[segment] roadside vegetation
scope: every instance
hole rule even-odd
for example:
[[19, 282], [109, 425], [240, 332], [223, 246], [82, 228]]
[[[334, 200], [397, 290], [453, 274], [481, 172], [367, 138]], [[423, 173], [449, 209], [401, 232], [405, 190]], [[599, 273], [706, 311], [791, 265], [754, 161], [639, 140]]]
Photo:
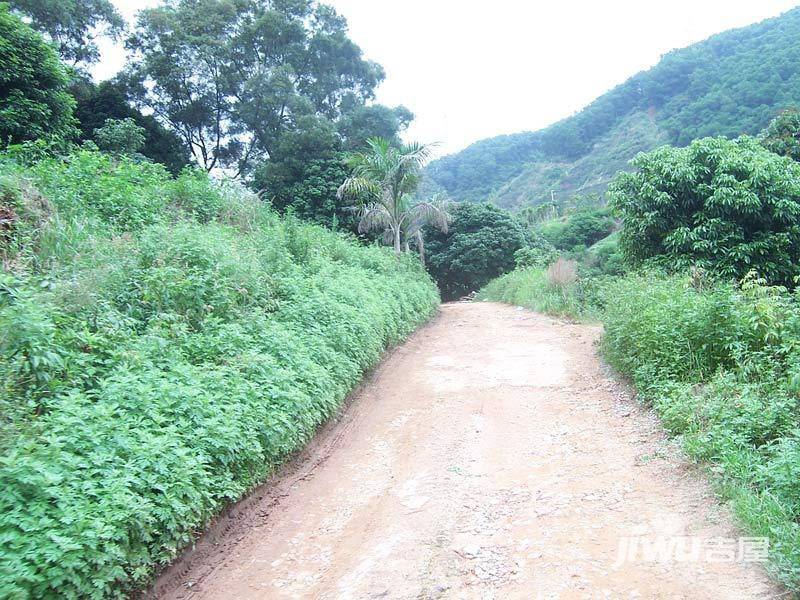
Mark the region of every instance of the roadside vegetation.
[[[149, 83], [136, 104], [132, 79], [94, 85], [81, 70], [98, 58], [92, 37], [102, 26], [119, 35], [122, 22], [110, 2], [48, 2], [0, 4], [0, 61], [3, 83], [0, 99], [0, 594], [0, 598], [124, 598], [146, 586], [222, 509], [261, 483], [332, 415], [386, 348], [400, 342], [437, 311], [439, 292], [416, 256], [392, 251], [354, 233], [357, 209], [367, 213], [374, 197], [337, 199], [336, 187], [363, 174], [355, 160], [378, 144], [387, 156], [401, 152], [396, 134], [410, 113], [364, 103], [383, 74], [344, 34], [345, 23], [331, 9], [310, 2], [262, 3], [203, 3], [204, 18], [195, 18], [196, 2], [173, 2], [141, 13], [131, 68]], [[350, 75], [325, 79], [313, 90], [283, 80], [266, 88], [284, 92], [281, 124], [247, 111], [267, 107], [263, 76], [278, 77], [282, 65], [239, 64], [248, 82], [238, 81], [237, 118], [257, 120], [260, 130], [226, 120], [227, 133], [214, 129], [220, 95], [208, 95], [209, 74], [185, 72], [206, 67], [213, 50], [218, 60], [240, 60], [246, 28], [260, 26], [293, 32], [282, 39], [293, 48], [271, 48], [327, 73], [331, 64], [307, 64], [310, 56], [332, 60]], [[425, 155], [406, 167], [399, 203], [412, 219], [401, 224], [405, 246], [431, 215], [446, 226], [447, 214], [410, 200]], [[389, 179], [398, 173], [396, 160], [383, 174]], [[189, 107], [180, 104], [185, 96], [199, 94]], [[180, 61], [158, 52], [185, 52]], [[237, 135], [248, 137], [251, 148], [240, 145]], [[229, 40], [232, 26], [244, 36]]]
[[387, 249], [360, 246], [352, 239], [290, 217], [282, 218], [243, 187], [213, 183], [205, 173], [188, 170], [175, 179], [159, 166], [84, 150], [23, 166], [7, 154], [0, 156], [0, 206], [3, 212], [2, 256], [5, 268], [0, 283], [0, 449], [0, 526], [3, 548], [0, 558], [0, 597], [73, 597], [118, 595], [147, 582], [154, 568], [170, 560], [218, 510], [261, 482], [329, 417], [387, 346], [398, 342], [429, 317], [438, 305], [438, 293], [415, 257], [395, 258]]
[[[635, 159], [636, 173], [620, 173], [610, 187], [609, 200], [619, 230], [585, 250], [581, 248], [521, 253], [519, 268], [485, 285], [478, 299], [507, 302], [562, 317], [602, 321], [604, 328], [602, 351], [607, 361], [634, 384], [642, 400], [654, 406], [669, 432], [679, 437], [688, 455], [706, 467], [750, 535], [769, 537], [772, 569], [791, 590], [800, 589], [800, 487], [800, 441], [797, 424], [800, 417], [800, 300], [797, 289], [800, 246], [796, 238], [800, 223], [800, 166], [795, 161], [796, 113], [790, 111], [776, 119], [759, 138], [705, 138], [680, 149], [665, 147]], [[557, 244], [571, 227], [547, 222], [540, 229]]]

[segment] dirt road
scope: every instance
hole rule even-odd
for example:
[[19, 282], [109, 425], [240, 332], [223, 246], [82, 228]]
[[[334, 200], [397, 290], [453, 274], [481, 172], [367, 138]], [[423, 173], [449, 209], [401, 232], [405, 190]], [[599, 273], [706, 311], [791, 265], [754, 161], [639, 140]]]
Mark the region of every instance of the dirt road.
[[[682, 461], [674, 445], [664, 439], [656, 419], [606, 377], [596, 355], [597, 328], [564, 323], [507, 306], [482, 303], [445, 305], [439, 317], [391, 355], [357, 393], [337, 423], [329, 425], [300, 460], [219, 523], [191, 553], [162, 576], [152, 593], [163, 598], [249, 599], [254, 598], [519, 598], [532, 599], [669, 598], [704, 599], [773, 598], [779, 594], [758, 565], [727, 554], [739, 535], [699, 474]], [[676, 544], [662, 555], [653, 554], [658, 543]]]

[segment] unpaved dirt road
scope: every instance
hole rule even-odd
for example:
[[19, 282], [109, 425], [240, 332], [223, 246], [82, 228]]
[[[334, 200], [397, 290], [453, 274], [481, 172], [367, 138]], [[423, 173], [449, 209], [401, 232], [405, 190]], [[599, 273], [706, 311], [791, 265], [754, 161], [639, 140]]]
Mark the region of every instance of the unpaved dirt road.
[[[507, 306], [482, 303], [445, 305], [438, 318], [391, 355], [356, 394], [337, 423], [330, 425], [294, 464], [215, 525], [198, 546], [163, 575], [150, 595], [167, 598], [240, 599], [299, 598], [513, 598], [536, 599], [665, 598], [706, 599], [773, 598], [781, 592], [768, 581], [760, 565], [708, 552], [708, 543], [739, 537], [727, 513], [715, 501], [707, 485], [664, 438], [655, 418], [605, 376], [596, 354], [597, 328], [565, 323]], [[668, 552], [663, 563], [640, 549], [673, 537], [686, 542], [700, 540], [698, 560]], [[620, 548], [627, 551], [630, 560], [619, 562]]]

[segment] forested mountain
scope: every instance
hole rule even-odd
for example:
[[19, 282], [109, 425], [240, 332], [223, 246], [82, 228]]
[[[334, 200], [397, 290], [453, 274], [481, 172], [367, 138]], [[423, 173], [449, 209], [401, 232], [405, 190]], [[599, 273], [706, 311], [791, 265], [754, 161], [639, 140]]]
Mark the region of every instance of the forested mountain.
[[513, 207], [549, 201], [552, 189], [557, 200], [565, 200], [575, 194], [604, 191], [609, 179], [637, 153], [665, 143], [685, 145], [695, 138], [714, 135], [734, 137], [742, 133], [756, 134], [782, 109], [800, 103], [800, 8], [796, 8], [778, 17], [753, 25], [719, 34], [692, 46], [670, 52], [652, 69], [637, 74], [599, 98], [576, 114], [542, 130], [481, 140], [460, 152], [433, 162], [427, 169], [429, 187], [444, 188], [454, 199], [477, 201], [489, 199], [502, 206]]

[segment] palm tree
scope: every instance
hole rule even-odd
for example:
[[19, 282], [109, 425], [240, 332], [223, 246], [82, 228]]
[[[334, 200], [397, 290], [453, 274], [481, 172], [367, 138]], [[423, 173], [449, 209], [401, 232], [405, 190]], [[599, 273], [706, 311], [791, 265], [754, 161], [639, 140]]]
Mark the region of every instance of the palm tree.
[[372, 138], [367, 141], [369, 151], [351, 155], [347, 161], [353, 175], [343, 182], [338, 191], [338, 197], [358, 204], [360, 217], [358, 229], [362, 233], [378, 229], [384, 231], [385, 237], [399, 257], [404, 248], [408, 252], [410, 239], [414, 239], [424, 261], [424, 247], [421, 230], [424, 225], [432, 225], [446, 232], [450, 217], [445, 203], [438, 199], [428, 202], [415, 202], [412, 195], [420, 182], [422, 168], [430, 156], [432, 146], [415, 143], [395, 147], [388, 140], [381, 138]]

